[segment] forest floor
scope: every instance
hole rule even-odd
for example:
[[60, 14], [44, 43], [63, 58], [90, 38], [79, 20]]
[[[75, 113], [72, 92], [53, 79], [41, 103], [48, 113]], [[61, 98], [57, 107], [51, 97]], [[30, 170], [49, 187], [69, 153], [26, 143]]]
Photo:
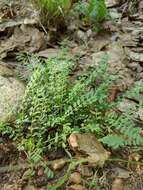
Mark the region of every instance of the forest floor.
[[[22, 61], [17, 60], [17, 56], [29, 53], [31, 54], [36, 53], [41, 59], [45, 59], [58, 56], [62, 52], [61, 46], [66, 49], [66, 53], [70, 56], [74, 56], [78, 57], [77, 62], [78, 68], [75, 73], [76, 78], [83, 72], [85, 67], [96, 66], [101, 57], [105, 54], [109, 55], [109, 71], [115, 74], [117, 73], [120, 77], [111, 91], [110, 98], [112, 102], [117, 96], [137, 83], [143, 81], [143, 1], [139, 1], [134, 7], [131, 7], [131, 1], [109, 1], [108, 9], [113, 19], [104, 22], [102, 31], [97, 33], [89, 29], [76, 28], [76, 21], [73, 21], [67, 33], [58, 35], [52, 29], [45, 33], [43, 26], [39, 27], [35, 18], [32, 14], [32, 10], [26, 7], [24, 3], [20, 1], [14, 1], [10, 5], [0, 0], [0, 79], [0, 84], [4, 81], [7, 92], [6, 96], [10, 97], [13, 104], [24, 94], [25, 82], [31, 75], [31, 71], [24, 65]], [[29, 174], [31, 166], [27, 161], [25, 153], [19, 152], [15, 146], [15, 143], [6, 136], [0, 135], [0, 190], [39, 190], [50, 189], [53, 185], [58, 184], [55, 189], [63, 190], [67, 189], [76, 190], [82, 190], [86, 189], [97, 190], [143, 190], [143, 147], [121, 149], [114, 151], [107, 148], [103, 150], [94, 139], [97, 149], [96, 152], [104, 162], [106, 149], [112, 156], [107, 160], [102, 168], [93, 166], [89, 164], [76, 163], [76, 166], [71, 169], [67, 179], [66, 178], [67, 171], [69, 171], [68, 156], [62, 149], [52, 152], [48, 152], [44, 159], [46, 159], [55, 175], [48, 178], [45, 174], [41, 165], [37, 166], [34, 174]], [[78, 148], [84, 151], [88, 154], [92, 141], [88, 140], [85, 134], [84, 140], [80, 137]], [[119, 109], [121, 113], [128, 104], [137, 104], [137, 100], [126, 100], [122, 102]], [[0, 89], [0, 114], [2, 114], [1, 108], [3, 104], [1, 96], [4, 96]], [[142, 126], [143, 120], [143, 113], [141, 113], [139, 119]], [[9, 79], [13, 82], [13, 88], [9, 83]], [[71, 147], [73, 142], [69, 142]], [[15, 95], [15, 90], [18, 93]], [[84, 149], [86, 146], [86, 152]], [[84, 144], [82, 148], [82, 143]]]

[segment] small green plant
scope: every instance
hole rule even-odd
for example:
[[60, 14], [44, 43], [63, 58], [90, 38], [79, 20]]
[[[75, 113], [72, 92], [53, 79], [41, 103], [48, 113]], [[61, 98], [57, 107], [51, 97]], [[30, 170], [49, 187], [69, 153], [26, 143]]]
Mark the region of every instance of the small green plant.
[[100, 29], [100, 24], [107, 16], [107, 9], [105, 4], [105, 0], [90, 0], [87, 2], [80, 2], [75, 6], [75, 10], [79, 16], [84, 22], [85, 24], [89, 24], [94, 26], [94, 28], [99, 29]]
[[[61, 24], [65, 25], [65, 17], [66, 17], [71, 6], [71, 0], [32, 0], [33, 4], [39, 12], [40, 17], [41, 21], [41, 22], [44, 26], [49, 27], [49, 26], [57, 28]], [[65, 26], [60, 26], [63, 27]]]
[[30, 80], [30, 76], [31, 76], [34, 70], [37, 70], [35, 69], [39, 66], [38, 65], [42, 63], [42, 59], [41, 59], [35, 54], [23, 53], [19, 53], [21, 54], [18, 54], [16, 58], [19, 63], [18, 66], [16, 74], [18, 75], [16, 76], [22, 80], [22, 81], [27, 82]]
[[36, 1], [34, 0], [34, 2], [42, 12], [43, 11], [45, 10], [47, 12], [45, 13], [52, 17], [63, 15], [64, 15], [64, 12], [68, 10], [70, 8], [71, 4], [71, 0], [57, 0], [59, 1], [55, 0], [38, 0]]
[[8, 123], [0, 122], [0, 134], [5, 135], [5, 134], [10, 136], [12, 133], [12, 129], [9, 125]]
[[105, 0], [90, 0], [87, 2], [85, 2], [81, 0], [77, 1], [79, 0], [73, 2], [72, 0], [32, 0], [33, 3], [36, 8], [39, 12], [40, 14], [41, 22], [45, 27], [45, 25], [49, 27], [50, 26], [54, 27], [57, 29], [59, 28], [57, 27], [64, 28], [66, 27], [67, 20], [70, 20], [70, 16], [71, 18], [72, 16], [71, 12], [74, 12], [76, 16], [80, 17], [78, 18], [79, 20], [81, 19], [86, 23], [90, 24], [91, 26], [92, 24], [97, 28], [99, 28], [101, 22], [105, 19], [107, 15], [107, 11], [105, 3]]
[[19, 125], [21, 125], [17, 128], [23, 130], [23, 123], [27, 120], [30, 124], [27, 128], [27, 132], [26, 136], [22, 141], [23, 146], [28, 150], [33, 151], [36, 149], [40, 149], [45, 150], [48, 148], [61, 146], [66, 147], [67, 138], [70, 133], [76, 131], [86, 132], [102, 133], [102, 118], [105, 114], [107, 109], [111, 107], [107, 100], [108, 93], [108, 89], [112, 81], [112, 77], [106, 72], [107, 64], [106, 66], [107, 59], [103, 58], [98, 69], [91, 68], [80, 78], [71, 83], [70, 79], [70, 75], [74, 69], [74, 64], [70, 60], [60, 59], [54, 58], [47, 61], [45, 65], [40, 65], [38, 69], [34, 73], [27, 87], [26, 94], [23, 103], [23, 107], [20, 114]]

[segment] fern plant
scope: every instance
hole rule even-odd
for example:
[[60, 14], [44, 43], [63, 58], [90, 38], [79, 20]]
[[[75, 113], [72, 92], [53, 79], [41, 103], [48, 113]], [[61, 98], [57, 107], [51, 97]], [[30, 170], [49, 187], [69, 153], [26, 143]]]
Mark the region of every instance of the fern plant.
[[108, 131], [108, 135], [107, 135], [101, 139], [101, 141], [111, 147], [116, 149], [117, 148], [127, 146], [136, 146], [143, 145], [143, 137], [140, 135], [142, 131], [142, 128], [138, 126], [138, 122], [137, 124], [136, 119], [138, 117], [138, 113], [135, 111], [138, 110], [143, 109], [143, 96], [141, 95], [143, 87], [143, 85], [142, 83], [138, 83], [132, 89], [127, 91], [119, 102], [124, 100], [126, 98], [138, 101], [138, 103], [139, 104], [135, 105], [134, 104], [127, 107], [125, 111], [121, 114], [120, 115], [114, 111], [107, 115], [106, 121], [107, 123], [106, 125], [110, 126], [110, 131]]
[[87, 71], [81, 78], [76, 80], [72, 84], [70, 81], [70, 75], [74, 69], [74, 64], [69, 60], [60, 59], [54, 58], [47, 61], [45, 65], [41, 65], [34, 73], [27, 87], [26, 94], [24, 98], [23, 105], [18, 122], [19, 124], [17, 128], [23, 130], [23, 123], [27, 120], [30, 124], [27, 128], [27, 132], [25, 138], [22, 137], [22, 143], [26, 149], [34, 150], [35, 149], [42, 149], [43, 151], [47, 148], [62, 146], [65, 147], [66, 145], [68, 135], [75, 131], [87, 132], [97, 132], [102, 131], [102, 117], [104, 117], [106, 110], [110, 109], [112, 105], [108, 104], [107, 98], [108, 94], [108, 89], [114, 78], [106, 72], [107, 64], [106, 66], [107, 58], [102, 58], [99, 69], [92, 68]]
[[90, 0], [87, 2], [83, 2], [85, 1], [77, 3], [75, 7], [75, 10], [79, 16], [83, 20], [85, 24], [89, 24], [94, 26], [94, 28], [99, 29], [100, 29], [100, 24], [107, 16], [107, 10], [105, 2], [105, 0]]
[[124, 96], [117, 101], [112, 103], [108, 102], [109, 89], [116, 77], [108, 73], [107, 70], [108, 65], [107, 63], [108, 57], [103, 57], [97, 68], [89, 67], [85, 73], [73, 81], [71, 78], [74, 72], [75, 66], [73, 60], [63, 57], [48, 59], [44, 64], [40, 64], [35, 70], [28, 84], [22, 106], [19, 112], [15, 127], [11, 127], [10, 125], [0, 125], [0, 132], [6, 134], [13, 136], [14, 139], [18, 141], [19, 148], [30, 152], [30, 157], [36, 162], [40, 159], [42, 154], [48, 149], [61, 147], [66, 148], [68, 136], [73, 132], [79, 132], [83, 133], [90, 132], [92, 133], [105, 144], [113, 148], [117, 148], [126, 146], [143, 145], [143, 137], [139, 136], [142, 130], [133, 119], [136, 115], [134, 108], [130, 107], [124, 113], [120, 114], [115, 111], [118, 104], [120, 102], [125, 98], [134, 99], [139, 102], [137, 108], [143, 108], [143, 98], [141, 98], [141, 93], [143, 88], [143, 84], [138, 84], [130, 91], [126, 92]]

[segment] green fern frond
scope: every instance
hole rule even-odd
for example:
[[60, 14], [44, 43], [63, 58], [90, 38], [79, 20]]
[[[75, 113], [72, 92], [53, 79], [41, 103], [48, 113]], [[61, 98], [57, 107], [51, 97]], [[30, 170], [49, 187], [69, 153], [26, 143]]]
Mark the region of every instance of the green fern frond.
[[125, 145], [125, 141], [126, 143], [125, 139], [124, 139], [118, 135], [108, 135], [104, 137], [101, 139], [101, 143], [102, 141], [105, 145], [106, 144], [114, 149], [116, 149], [120, 147], [124, 147]]

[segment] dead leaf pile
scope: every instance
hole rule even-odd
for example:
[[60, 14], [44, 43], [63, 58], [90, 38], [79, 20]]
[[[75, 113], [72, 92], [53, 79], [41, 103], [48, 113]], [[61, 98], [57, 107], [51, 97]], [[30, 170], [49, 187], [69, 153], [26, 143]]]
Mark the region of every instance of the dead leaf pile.
[[45, 48], [46, 42], [44, 37], [44, 33], [39, 31], [38, 29], [32, 26], [24, 25], [19, 26], [21, 27], [16, 27], [14, 30], [14, 31], [13, 35], [9, 38], [5, 40], [1, 40], [0, 45], [0, 58], [2, 59], [6, 57], [7, 57], [7, 55], [15, 54], [17, 52], [28, 52], [30, 53], [38, 51], [41, 49]]

